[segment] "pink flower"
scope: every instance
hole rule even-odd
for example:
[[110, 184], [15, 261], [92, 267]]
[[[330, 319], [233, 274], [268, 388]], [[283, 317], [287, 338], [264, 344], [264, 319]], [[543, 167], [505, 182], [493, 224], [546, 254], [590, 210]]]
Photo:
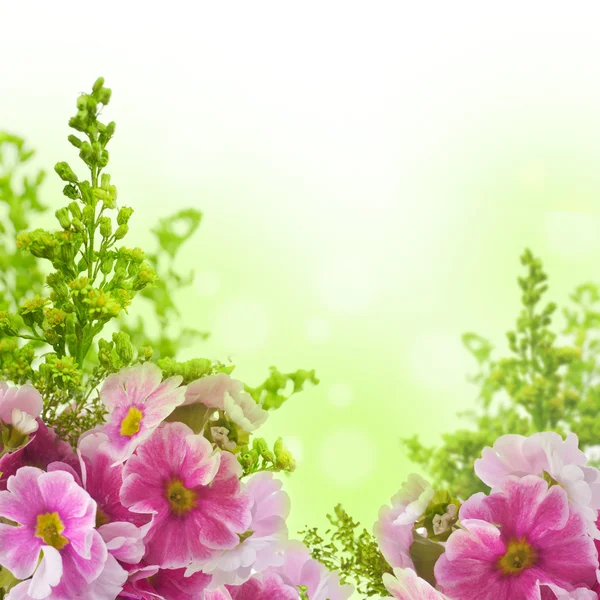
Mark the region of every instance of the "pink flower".
[[6, 382], [0, 380], [0, 420], [9, 425], [14, 425], [13, 420], [13, 412], [16, 410], [27, 415], [35, 420], [40, 416], [43, 408], [43, 402], [39, 391], [29, 384], [19, 387], [9, 387]]
[[434, 589], [429, 583], [418, 577], [416, 573], [412, 569], [407, 568], [403, 569], [394, 569], [394, 576], [386, 573], [383, 577], [383, 581], [386, 588], [393, 597], [398, 600], [444, 600], [446, 597]]
[[148, 566], [132, 572], [121, 597], [139, 600], [197, 600], [204, 598], [202, 594], [210, 580], [210, 576], [200, 572], [187, 577], [184, 569], [167, 570], [152, 566]]
[[102, 433], [93, 433], [80, 440], [78, 450], [83, 487], [97, 503], [97, 526], [115, 522], [129, 522], [139, 527], [148, 524], [151, 519], [150, 515], [142, 515], [132, 512], [121, 503], [120, 492], [123, 481], [123, 464], [113, 464], [107, 446], [108, 437]]
[[252, 501], [252, 519], [245, 539], [234, 548], [218, 554], [206, 563], [192, 566], [188, 573], [200, 569], [212, 575], [211, 587], [216, 588], [225, 584], [240, 585], [249, 579], [253, 573], [262, 571], [271, 566], [283, 564], [282, 542], [287, 539], [287, 528], [285, 522], [289, 514], [290, 504], [288, 495], [282, 491], [282, 483], [274, 478], [271, 473], [259, 473], [248, 479], [247, 492]]
[[210, 408], [214, 408], [226, 412], [230, 419], [245, 431], [252, 432], [262, 425], [268, 418], [268, 414], [244, 389], [243, 383], [231, 378], [228, 374], [221, 373], [198, 379], [187, 386], [186, 395], [184, 405], [201, 403]]
[[415, 523], [425, 511], [434, 494], [434, 490], [424, 479], [417, 475], [411, 474], [398, 492], [392, 499], [392, 508], [384, 506], [380, 509], [379, 518], [374, 527], [374, 533], [382, 553], [392, 568], [414, 568], [413, 562], [410, 556], [409, 549], [413, 542], [413, 529]]
[[140, 365], [126, 368], [115, 374], [110, 375], [105, 381], [100, 394], [101, 399], [108, 410], [107, 422], [101, 429], [108, 437], [107, 449], [115, 461], [123, 462], [130, 456], [141, 442], [148, 438], [171, 412], [184, 401], [185, 388], [180, 386], [182, 379], [179, 375], [162, 381], [162, 373], [159, 367], [151, 363], [147, 362]]
[[69, 473], [61, 471], [47, 473], [33, 467], [24, 467], [8, 480], [8, 491], [0, 491], [0, 517], [16, 522], [18, 526], [0, 524], [0, 563], [10, 570], [18, 579], [32, 578], [27, 584], [27, 594], [35, 598], [46, 598], [52, 593], [72, 597], [100, 576], [107, 560], [107, 549], [99, 534], [94, 528], [96, 505], [87, 493], [77, 485]]
[[234, 455], [228, 452], [214, 453], [212, 446], [203, 436], [193, 434], [190, 428], [181, 423], [167, 423], [155, 431], [149, 439], [139, 446], [136, 454], [130, 458], [125, 466], [121, 500], [132, 512], [154, 515], [153, 523], [145, 539], [148, 550], [145, 561], [163, 568], [179, 568], [211, 558], [218, 550], [234, 548], [239, 542], [239, 535], [247, 530], [251, 522], [250, 498], [240, 490], [241, 468]]
[[443, 592], [455, 600], [496, 600], [500, 598], [521, 598], [525, 600], [539, 600], [538, 584], [553, 584], [570, 590], [576, 587], [594, 585], [598, 561], [593, 541], [587, 534], [586, 525], [581, 516], [570, 508], [565, 491], [559, 486], [550, 486], [542, 479], [531, 475], [521, 478], [509, 477], [504, 481], [504, 491], [490, 495], [476, 494], [463, 504], [460, 513], [461, 529], [452, 533], [446, 544], [446, 551], [435, 564], [435, 577]]
[[42, 469], [46, 469], [50, 463], [58, 461], [65, 462], [73, 466], [77, 463], [76, 457], [70, 445], [57, 437], [54, 430], [47, 428], [43, 422], [39, 419], [37, 431], [32, 435], [27, 443], [16, 451], [6, 454], [0, 458], [0, 490], [6, 489], [8, 478], [16, 473], [22, 466], [32, 466]]
[[[226, 586], [232, 600], [298, 600], [299, 594], [298, 589], [293, 586], [286, 585], [279, 576], [272, 573], [266, 573], [262, 575], [254, 577], [242, 585], [237, 587]], [[222, 598], [227, 599], [223, 594]], [[313, 595], [309, 596], [313, 600]], [[220, 600], [218, 596], [216, 598]]]
[[269, 570], [279, 575], [286, 584], [292, 587], [306, 586], [310, 600], [346, 600], [352, 596], [354, 590], [353, 586], [341, 584], [337, 573], [331, 572], [319, 562], [311, 558], [308, 549], [299, 541], [290, 541], [286, 546], [284, 554], [284, 564], [278, 567], [273, 567]]
[[482, 458], [475, 460], [475, 471], [479, 478], [495, 491], [501, 490], [504, 482], [508, 476], [541, 475], [545, 471], [566, 490], [570, 502], [582, 515], [588, 523], [590, 533], [596, 537], [600, 537], [600, 533], [595, 525], [600, 507], [600, 474], [597, 469], [587, 466], [587, 457], [578, 448], [578, 437], [571, 432], [564, 441], [556, 432], [543, 432], [534, 434], [528, 438], [518, 435], [505, 435], [497, 439], [492, 449], [488, 447], [483, 450]]

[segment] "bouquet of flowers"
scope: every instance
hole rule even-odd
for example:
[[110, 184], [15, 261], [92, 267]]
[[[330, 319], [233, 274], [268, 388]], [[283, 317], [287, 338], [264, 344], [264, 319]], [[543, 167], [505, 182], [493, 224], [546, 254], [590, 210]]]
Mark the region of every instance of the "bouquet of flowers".
[[[178, 249], [198, 225], [200, 214], [192, 209], [162, 220], [155, 232], [160, 248], [154, 255], [121, 244], [128, 232], [132, 209], [118, 205], [116, 189], [106, 169], [110, 158], [107, 149], [116, 125], [99, 121], [100, 111], [108, 104], [112, 93], [99, 78], [90, 92], [77, 99], [77, 113], [68, 124], [77, 132], [68, 138], [83, 161], [88, 178], [82, 180], [65, 161], [54, 168], [63, 182], [67, 205], [56, 211], [59, 231], [28, 230], [28, 213], [45, 209], [36, 196], [42, 173], [17, 185], [15, 170], [32, 155], [18, 137], [0, 134], [0, 167], [12, 156], [16, 166], [0, 173], [0, 201], [6, 204], [9, 216], [0, 223], [0, 566], [0, 597], [12, 600], [125, 599], [204, 600], [346, 600], [354, 590], [316, 560], [302, 543], [288, 540], [289, 499], [274, 473], [294, 471], [294, 459], [279, 438], [272, 446], [254, 434], [268, 416], [308, 382], [318, 383], [313, 371], [282, 373], [274, 367], [264, 383], [253, 388], [231, 377], [233, 365], [205, 359], [174, 360], [179, 341], [204, 335], [189, 328], [170, 334], [176, 314], [171, 292], [187, 281], [171, 267]], [[123, 317], [135, 296], [145, 297], [155, 308], [159, 333], [152, 338], [142, 320], [133, 325]]]

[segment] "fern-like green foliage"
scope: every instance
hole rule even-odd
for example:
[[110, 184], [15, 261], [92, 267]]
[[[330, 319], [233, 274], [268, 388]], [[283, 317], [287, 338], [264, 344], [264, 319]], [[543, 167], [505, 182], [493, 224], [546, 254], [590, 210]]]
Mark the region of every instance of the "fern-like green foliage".
[[[479, 387], [478, 406], [464, 415], [471, 422], [470, 426], [442, 435], [442, 444], [437, 447], [424, 447], [417, 436], [404, 440], [411, 459], [429, 473], [436, 488], [450, 489], [457, 496], [465, 498], [478, 491], [487, 491], [486, 486], [473, 473], [473, 464], [485, 446], [491, 446], [499, 436], [510, 433], [528, 435], [536, 432], [550, 430], [563, 434], [571, 430], [579, 435], [582, 449], [595, 445], [600, 437], [600, 425], [597, 418], [600, 407], [599, 359], [600, 355], [600, 297], [597, 286], [590, 284], [580, 285], [571, 296], [572, 304], [563, 311], [567, 325], [559, 330], [553, 322], [557, 308], [554, 303], [543, 303], [543, 297], [547, 290], [547, 277], [540, 261], [527, 249], [520, 259], [527, 273], [518, 279], [522, 306], [515, 328], [506, 334], [511, 355], [495, 359], [493, 345], [481, 335], [466, 333], [462, 340], [477, 362], [479, 370], [470, 380]], [[558, 333], [562, 333], [565, 343], [558, 344]]]
[[317, 528], [309, 528], [299, 533], [303, 536], [304, 544], [310, 549], [312, 557], [326, 566], [329, 570], [338, 572], [342, 583], [355, 584], [357, 592], [365, 597], [378, 596], [389, 596], [382, 580], [384, 573], [392, 573], [392, 569], [379, 550], [377, 542], [374, 536], [351, 517], [339, 504], [334, 510], [334, 514], [326, 515], [331, 527], [324, 532], [320, 532]]

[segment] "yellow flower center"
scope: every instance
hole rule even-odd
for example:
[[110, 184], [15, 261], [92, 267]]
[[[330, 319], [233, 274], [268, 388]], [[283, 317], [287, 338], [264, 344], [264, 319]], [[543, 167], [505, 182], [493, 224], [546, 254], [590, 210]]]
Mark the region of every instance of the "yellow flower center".
[[67, 538], [61, 535], [65, 528], [57, 512], [38, 515], [35, 535], [40, 538], [49, 546], [51, 546], [58, 550], [60, 550], [66, 546], [69, 542]]
[[250, 530], [249, 530], [242, 534], [238, 534], [239, 540], [240, 545], [254, 534], [254, 531]]
[[140, 428], [140, 424], [143, 417], [143, 413], [135, 406], [130, 408], [127, 414], [121, 422], [120, 433], [121, 436], [126, 436], [131, 437], [135, 434], [139, 432]]
[[96, 519], [96, 528], [97, 528], [103, 525], [110, 523], [110, 519], [106, 513], [100, 508], [98, 506], [97, 510]]
[[196, 506], [196, 493], [192, 490], [187, 489], [180, 480], [175, 479], [167, 485], [166, 492], [166, 496], [169, 502], [171, 510], [175, 515], [180, 516], [187, 514]]
[[537, 551], [523, 538], [511, 540], [507, 545], [507, 549], [505, 555], [500, 558], [498, 562], [499, 569], [505, 574], [519, 574], [523, 571], [534, 566], [537, 560]]

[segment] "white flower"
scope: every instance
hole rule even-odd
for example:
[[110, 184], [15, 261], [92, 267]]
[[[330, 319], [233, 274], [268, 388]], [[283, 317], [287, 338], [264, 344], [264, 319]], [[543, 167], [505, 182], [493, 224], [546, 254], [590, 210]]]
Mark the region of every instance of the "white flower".
[[247, 392], [238, 393], [233, 396], [226, 392], [224, 399], [224, 407], [225, 411], [231, 420], [244, 430], [248, 432], [253, 432], [265, 422], [269, 414], [258, 404], [254, 400]]
[[11, 416], [12, 424], [13, 428], [23, 435], [28, 435], [38, 430], [38, 423], [33, 416], [17, 408], [13, 408]]

